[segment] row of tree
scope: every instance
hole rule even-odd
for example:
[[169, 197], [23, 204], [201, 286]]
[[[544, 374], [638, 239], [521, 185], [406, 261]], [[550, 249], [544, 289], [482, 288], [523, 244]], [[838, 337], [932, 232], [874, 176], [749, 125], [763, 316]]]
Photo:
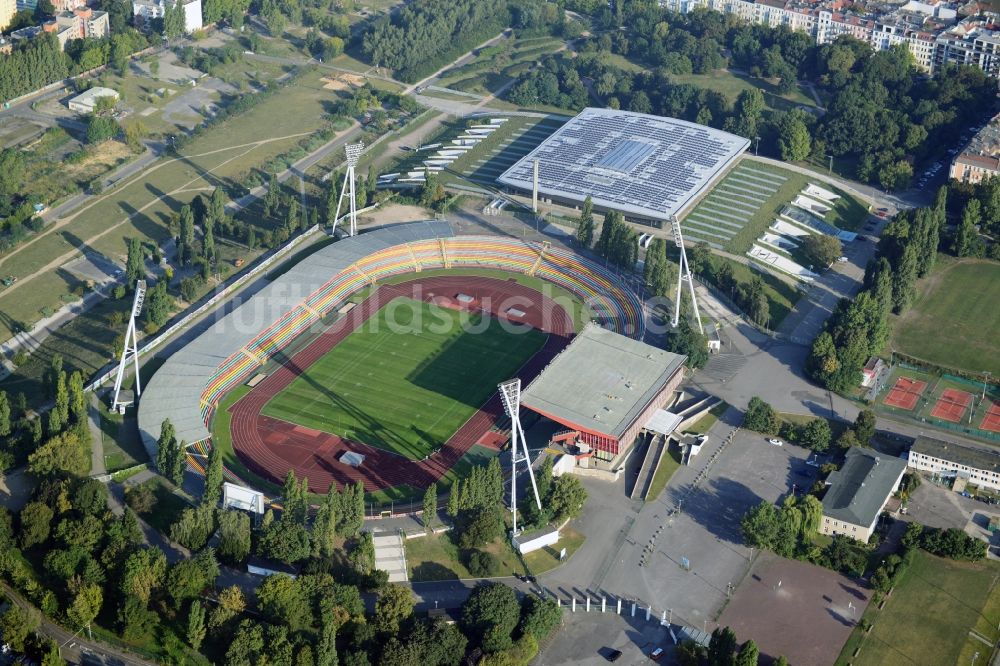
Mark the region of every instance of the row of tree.
[[861, 370], [869, 358], [882, 350], [888, 340], [890, 332], [889, 313], [901, 314], [910, 306], [915, 290], [916, 280], [928, 274], [933, 268], [946, 218], [946, 187], [939, 189], [935, 206], [901, 212], [888, 224], [882, 234], [877, 257], [867, 266], [862, 290], [851, 300], [844, 299], [840, 302], [813, 344], [806, 368], [811, 377], [829, 389], [842, 392], [859, 384]]

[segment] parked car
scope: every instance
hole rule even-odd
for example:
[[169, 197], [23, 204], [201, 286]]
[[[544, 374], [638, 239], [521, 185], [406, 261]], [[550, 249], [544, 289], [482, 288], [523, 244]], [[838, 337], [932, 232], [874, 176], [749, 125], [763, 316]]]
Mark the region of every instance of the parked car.
[[607, 662], [615, 662], [619, 660], [623, 655], [621, 650], [614, 649], [609, 652], [606, 656]]
[[653, 239], [654, 238], [652, 234], [647, 234], [644, 240], [640, 240], [640, 243], [643, 249], [648, 249]]
[[768, 438], [767, 441], [770, 444], [776, 446], [782, 446], [783, 444], [782, 440], [775, 438]]
[[664, 655], [664, 651], [661, 647], [657, 647], [650, 653], [649, 658], [653, 661], [659, 661]]

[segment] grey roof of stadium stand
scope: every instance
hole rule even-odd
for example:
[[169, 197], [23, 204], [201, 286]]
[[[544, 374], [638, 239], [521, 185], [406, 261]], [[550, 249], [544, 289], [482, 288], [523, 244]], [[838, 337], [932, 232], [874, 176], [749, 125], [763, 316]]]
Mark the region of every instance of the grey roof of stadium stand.
[[163, 419], [169, 418], [175, 427], [178, 439], [191, 443], [203, 440], [211, 436], [202, 419], [200, 396], [219, 365], [300, 303], [334, 276], [361, 258], [376, 251], [406, 242], [454, 236], [450, 223], [442, 221], [424, 221], [391, 226], [344, 239], [320, 249], [297, 264], [219, 320], [191, 342], [175, 353], [159, 368], [143, 391], [138, 405], [138, 424], [143, 443], [151, 457], [155, 459], [156, 443]]
[[586, 108], [497, 178], [499, 183], [525, 190], [532, 190], [534, 159], [539, 159], [539, 193], [582, 203], [589, 194], [595, 206], [654, 219], [667, 219], [680, 212], [711, 185], [750, 144], [748, 139], [712, 128], [673, 118], [609, 109]]
[[822, 501], [824, 515], [853, 525], [868, 526], [872, 524], [908, 464], [905, 460], [858, 447], [852, 447], [847, 453], [845, 462], [841, 469], [831, 473], [827, 480], [829, 488]]
[[[686, 361], [685, 356], [662, 350], [595, 325], [589, 323], [522, 393], [521, 403], [526, 407], [585, 429], [619, 438], [632, 424], [642, 411]], [[578, 391], [575, 387], [587, 387], [587, 391]]]

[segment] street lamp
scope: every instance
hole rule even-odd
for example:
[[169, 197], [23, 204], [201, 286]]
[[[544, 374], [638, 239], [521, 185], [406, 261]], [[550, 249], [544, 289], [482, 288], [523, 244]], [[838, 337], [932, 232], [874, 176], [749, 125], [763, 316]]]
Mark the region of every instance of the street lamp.
[[755, 156], [757, 156], [758, 155], [758, 151], [760, 138], [759, 136], [755, 136]]
[[991, 373], [988, 371], [984, 371], [984, 378], [983, 393], [982, 400], [985, 400], [985, 398], [987, 387], [989, 377]]
[[828, 159], [829, 157], [828, 175], [831, 175], [832, 173], [833, 156], [831, 155], [827, 155]]

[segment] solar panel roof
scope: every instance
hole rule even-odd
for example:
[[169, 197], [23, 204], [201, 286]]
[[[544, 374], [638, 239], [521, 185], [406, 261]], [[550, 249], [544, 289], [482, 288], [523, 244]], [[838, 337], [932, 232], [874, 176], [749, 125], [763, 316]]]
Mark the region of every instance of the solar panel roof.
[[580, 203], [589, 195], [596, 206], [654, 219], [667, 219], [680, 212], [712, 183], [750, 144], [749, 139], [679, 119], [608, 109], [587, 108], [502, 174], [497, 182], [523, 190], [531, 190], [533, 181], [533, 161], [539, 161], [539, 190], [541, 194]]

